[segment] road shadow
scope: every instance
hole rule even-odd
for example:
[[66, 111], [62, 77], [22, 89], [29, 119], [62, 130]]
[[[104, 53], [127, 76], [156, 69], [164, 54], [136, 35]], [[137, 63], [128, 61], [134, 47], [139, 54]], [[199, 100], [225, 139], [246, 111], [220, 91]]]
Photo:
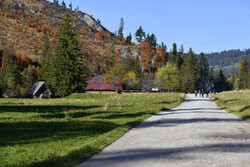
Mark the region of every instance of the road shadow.
[[248, 105], [246, 106], [240, 110], [238, 111], [241, 112], [242, 112], [248, 109], [250, 109], [250, 105]]
[[167, 111], [163, 113], [160, 114], [162, 115], [158, 115], [156, 116], [169, 115], [184, 114], [225, 114], [225, 115], [229, 113], [223, 112], [214, 112], [210, 111], [212, 112], [208, 111], [200, 111], [186, 112], [187, 111], [180, 112], [182, 111], [178, 112], [170, 112], [172, 111], [168, 112]]
[[235, 118], [236, 119], [232, 119], [216, 118], [200, 118], [184, 119], [167, 118], [163, 119], [162, 119], [154, 121], [145, 121], [138, 126], [134, 128], [140, 128], [155, 127], [169, 127], [176, 126], [184, 124], [190, 124], [206, 122], [211, 123], [218, 122], [242, 122], [243, 120]]
[[[142, 149], [137, 149], [117, 151], [106, 151], [101, 153], [98, 157], [94, 157], [90, 159], [85, 162], [89, 165], [96, 166], [107, 166], [107, 164], [111, 164], [114, 166], [116, 164], [120, 166], [124, 163], [130, 162], [133, 161], [138, 163], [141, 161], [149, 160], [153, 161], [159, 159], [178, 160], [188, 160], [198, 159], [197, 154], [204, 153], [217, 153], [215, 152], [221, 153], [226, 152], [226, 153], [230, 152], [235, 153], [248, 153], [250, 149], [250, 144], [236, 144], [228, 143], [226, 144], [222, 144], [200, 145], [188, 147], [170, 148], [162, 149], [164, 148], [152, 149], [148, 148]], [[84, 150], [82, 150], [77, 151], [80, 152]], [[74, 154], [74, 151], [73, 153], [70, 154]]]
[[198, 108], [184, 109], [178, 109], [180, 108], [174, 109], [169, 110], [173, 112], [178, 111], [193, 111], [202, 110], [207, 111], [207, 110], [211, 111], [212, 110], [219, 111], [223, 110], [223, 108], [219, 108], [215, 107], [217, 108]]

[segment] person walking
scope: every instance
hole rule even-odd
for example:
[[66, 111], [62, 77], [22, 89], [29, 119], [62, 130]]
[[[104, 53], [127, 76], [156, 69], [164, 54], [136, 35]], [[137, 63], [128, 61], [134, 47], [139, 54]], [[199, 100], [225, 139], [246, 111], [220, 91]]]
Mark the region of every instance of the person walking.
[[195, 91], [195, 97], [197, 97], [197, 95], [198, 91], [196, 89]]

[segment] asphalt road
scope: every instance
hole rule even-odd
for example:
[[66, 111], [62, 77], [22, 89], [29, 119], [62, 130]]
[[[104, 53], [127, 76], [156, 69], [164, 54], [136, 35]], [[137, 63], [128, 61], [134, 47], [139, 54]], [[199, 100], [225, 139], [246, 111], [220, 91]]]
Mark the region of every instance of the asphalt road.
[[187, 100], [180, 106], [170, 111], [163, 112], [152, 117], [127, 133], [122, 137], [107, 147], [101, 152], [76, 167], [187, 167], [250, 167], [250, 125], [246, 122], [231, 114], [217, 107], [213, 100], [207, 98], [196, 98], [192, 95], [187, 95]]

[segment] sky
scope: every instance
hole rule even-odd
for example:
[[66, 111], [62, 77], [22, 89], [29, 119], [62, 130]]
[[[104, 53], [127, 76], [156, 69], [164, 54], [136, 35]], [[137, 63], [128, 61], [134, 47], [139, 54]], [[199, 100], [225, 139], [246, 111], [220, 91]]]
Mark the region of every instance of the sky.
[[186, 53], [191, 47], [195, 53], [205, 52], [206, 53], [221, 51], [231, 49], [245, 49], [250, 48], [250, 0], [64, 0], [67, 5], [72, 2], [74, 8], [79, 5], [80, 10], [87, 13], [100, 20], [103, 26], [110, 30], [111, 32], [115, 32], [118, 30], [121, 18], [123, 17], [125, 24], [124, 34], [128, 35], [130, 32], [135, 40], [134, 34], [139, 27], [141, 25], [146, 33], [153, 33], [156, 35], [158, 43], [164, 42], [167, 45], [168, 51], [172, 48], [173, 42], [177, 43], [178, 49], [183, 43]]

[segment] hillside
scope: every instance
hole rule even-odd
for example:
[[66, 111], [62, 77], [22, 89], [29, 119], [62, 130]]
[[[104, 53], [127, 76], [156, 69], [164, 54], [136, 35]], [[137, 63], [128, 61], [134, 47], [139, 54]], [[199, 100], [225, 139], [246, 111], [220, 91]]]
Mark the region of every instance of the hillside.
[[91, 70], [93, 68], [93, 73], [98, 72], [97, 68], [103, 68], [103, 58], [111, 54], [111, 47], [118, 51], [122, 48], [126, 48], [124, 41], [119, 39], [112, 33], [100, 24], [100, 21], [98, 21], [86, 13], [79, 11], [73, 11], [60, 5], [44, 0], [14, 0], [13, 2], [6, 0], [0, 0], [0, 31], [0, 50], [5, 43], [5, 47], [10, 48], [20, 57], [26, 57], [33, 62], [39, 62], [42, 53], [43, 37], [45, 32], [48, 34], [52, 50], [55, 43], [55, 37], [66, 13], [70, 13], [73, 20], [73, 23], [76, 28], [79, 37], [81, 48], [81, 54], [84, 58], [94, 60], [89, 64]]
[[206, 54], [206, 56], [210, 65], [211, 66], [217, 71], [220, 69], [222, 69], [224, 73], [228, 75], [232, 73], [233, 71], [238, 72], [239, 65], [243, 58], [247, 57], [248, 60], [250, 60], [250, 49], [243, 50], [235, 49], [236, 50], [231, 50], [219, 52], [212, 53]]

